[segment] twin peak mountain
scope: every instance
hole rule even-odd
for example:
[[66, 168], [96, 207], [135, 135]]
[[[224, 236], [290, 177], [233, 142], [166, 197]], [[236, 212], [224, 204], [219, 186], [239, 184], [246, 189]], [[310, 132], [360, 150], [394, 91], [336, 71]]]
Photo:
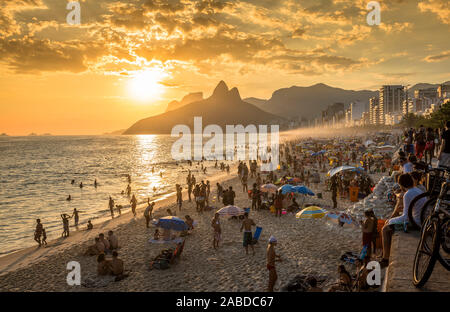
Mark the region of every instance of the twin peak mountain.
[[170, 102], [165, 113], [140, 120], [123, 133], [125, 134], [170, 134], [174, 126], [179, 125], [187, 125], [193, 132], [194, 126], [194, 117], [202, 117], [202, 121], [203, 127], [214, 124], [221, 126], [224, 130], [226, 125], [236, 125], [240, 124], [246, 126], [251, 124], [256, 125], [269, 125], [275, 123], [283, 118], [264, 111], [252, 104], [243, 101], [240, 96], [238, 89], [235, 87], [229, 90], [228, 87], [224, 81], [220, 81], [209, 98], [203, 99], [203, 93], [192, 93], [184, 97], [181, 102], [176, 101]]

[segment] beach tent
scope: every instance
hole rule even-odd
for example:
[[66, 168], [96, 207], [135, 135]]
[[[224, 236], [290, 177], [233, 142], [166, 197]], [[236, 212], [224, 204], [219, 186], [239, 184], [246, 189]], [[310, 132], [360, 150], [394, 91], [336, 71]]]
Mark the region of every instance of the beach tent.
[[296, 214], [296, 218], [301, 219], [313, 219], [322, 218], [325, 216], [326, 212], [326, 210], [316, 206], [311, 206], [302, 210]]
[[188, 226], [185, 221], [177, 217], [172, 216], [169, 216], [161, 218], [155, 222], [154, 223], [156, 227], [160, 227], [164, 229], [178, 231], [184, 231], [188, 230]]

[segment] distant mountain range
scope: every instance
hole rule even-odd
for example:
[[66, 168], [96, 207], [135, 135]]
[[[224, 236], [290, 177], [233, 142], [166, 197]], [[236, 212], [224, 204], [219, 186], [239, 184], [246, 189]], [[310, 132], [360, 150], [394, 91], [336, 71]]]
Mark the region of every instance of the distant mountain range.
[[197, 92], [195, 93], [191, 93], [187, 95], [179, 102], [175, 100], [169, 103], [167, 107], [165, 112], [171, 111], [179, 108], [188, 104], [199, 101], [203, 100], [203, 93], [201, 92]]
[[194, 117], [198, 116], [202, 118], [203, 127], [214, 124], [221, 126], [224, 132], [226, 125], [236, 125], [240, 124], [246, 126], [251, 124], [255, 125], [277, 123], [282, 122], [284, 118], [268, 113], [253, 105], [242, 100], [237, 88], [229, 89], [224, 81], [220, 81], [213, 93], [209, 98], [203, 100], [192, 102], [181, 107], [169, 110], [162, 114], [143, 119], [137, 122], [124, 132], [124, 134], [170, 134], [174, 126], [179, 124], [186, 125], [193, 131]]
[[309, 119], [317, 116], [331, 104], [339, 102], [346, 104], [346, 109], [351, 101], [369, 101], [369, 98], [378, 95], [378, 91], [363, 90], [359, 91], [348, 90], [332, 87], [321, 83], [306, 87], [293, 86], [289, 88], [284, 88], [274, 91], [270, 99], [266, 100], [255, 98], [246, 98], [244, 100], [268, 112], [282, 116], [287, 118], [292, 117], [296, 118], [300, 117]]

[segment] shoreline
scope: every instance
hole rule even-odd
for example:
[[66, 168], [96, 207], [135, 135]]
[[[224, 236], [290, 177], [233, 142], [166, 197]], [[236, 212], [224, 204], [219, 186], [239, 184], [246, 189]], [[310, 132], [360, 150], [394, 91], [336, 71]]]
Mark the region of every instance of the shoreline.
[[[105, 216], [97, 219], [97, 223], [93, 223], [94, 229], [89, 231], [85, 228], [86, 224], [82, 223], [83, 230], [80, 225], [78, 230], [71, 230], [75, 227], [70, 225], [70, 236], [67, 238], [58, 238], [49, 240], [47, 247], [27, 247], [4, 254], [0, 256], [0, 276], [14, 271], [21, 268], [21, 265], [29, 265], [44, 256], [49, 256], [57, 252], [61, 252], [68, 248], [72, 247], [93, 238], [102, 232], [106, 234], [110, 230], [114, 230], [119, 227], [128, 224], [133, 220], [137, 221], [144, 218], [142, 214], [147, 205], [142, 203], [136, 207], [137, 214], [136, 218], [132, 215], [131, 208], [126, 208], [126, 212], [123, 212], [121, 216], [113, 218]], [[176, 199], [176, 192], [171, 192], [162, 197], [152, 201], [156, 203], [154, 208], [153, 215], [157, 215], [161, 211], [167, 209], [167, 207], [174, 203]], [[227, 174], [226, 171], [217, 173], [208, 178], [213, 188], [216, 182], [223, 183], [235, 178], [231, 173], [235, 165], [230, 166], [230, 174]], [[183, 190], [183, 204], [187, 203], [187, 190]]]

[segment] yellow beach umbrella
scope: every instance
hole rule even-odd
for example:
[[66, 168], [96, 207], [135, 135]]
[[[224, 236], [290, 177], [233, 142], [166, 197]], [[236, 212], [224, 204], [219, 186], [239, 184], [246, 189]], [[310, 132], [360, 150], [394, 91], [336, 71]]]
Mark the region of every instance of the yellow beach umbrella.
[[296, 214], [296, 218], [301, 219], [310, 219], [323, 218], [327, 212], [327, 211], [319, 207], [315, 206], [311, 206], [302, 210]]

